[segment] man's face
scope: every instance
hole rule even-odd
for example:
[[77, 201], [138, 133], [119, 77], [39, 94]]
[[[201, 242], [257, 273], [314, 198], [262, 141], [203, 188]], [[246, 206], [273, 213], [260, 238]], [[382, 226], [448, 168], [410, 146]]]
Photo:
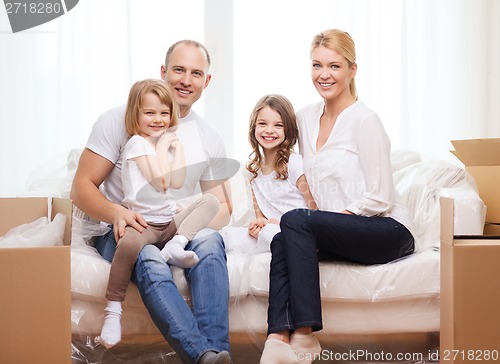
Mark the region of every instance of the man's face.
[[161, 73], [162, 79], [167, 82], [174, 88], [180, 111], [180, 116], [183, 117], [188, 114], [193, 104], [201, 97], [203, 90], [207, 87], [211, 77], [208, 73], [208, 64], [206, 56], [203, 50], [193, 45], [179, 44], [175, 48], [171, 54], [167, 66], [162, 66]]

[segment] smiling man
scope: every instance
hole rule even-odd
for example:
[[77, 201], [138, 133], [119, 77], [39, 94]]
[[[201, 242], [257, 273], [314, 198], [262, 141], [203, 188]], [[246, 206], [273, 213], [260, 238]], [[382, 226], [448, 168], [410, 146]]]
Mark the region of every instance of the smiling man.
[[[186, 247], [199, 257], [199, 264], [185, 271], [191, 289], [192, 309], [187, 305], [173, 281], [172, 271], [155, 245], [148, 245], [142, 249], [133, 272], [132, 279], [136, 282], [145, 305], [157, 327], [184, 363], [230, 363], [228, 317], [229, 287], [225, 253], [222, 238], [216, 231], [228, 223], [230, 215], [228, 176], [225, 166], [226, 154], [222, 138], [217, 130], [191, 109], [211, 80], [209, 72], [210, 60], [209, 53], [203, 45], [193, 40], [182, 40], [172, 45], [167, 52], [165, 64], [161, 66], [161, 78], [174, 88], [181, 115], [175, 134], [186, 147], [186, 179], [183, 187], [172, 194], [181, 208], [191, 201], [197, 190], [215, 195], [220, 201], [219, 212], [206, 229], [200, 231]], [[96, 122], [80, 159], [73, 183], [71, 196], [76, 206], [92, 217], [110, 224], [113, 228], [109, 233], [96, 239], [96, 248], [106, 260], [112, 261], [116, 247], [116, 242], [123, 234], [126, 226], [130, 226], [141, 232], [147, 227], [145, 220], [141, 215], [122, 206], [123, 194], [121, 179], [121, 152], [128, 138], [125, 128], [125, 105], [106, 111]], [[102, 183], [105, 188], [103, 194], [99, 189]]]
[[[161, 65], [161, 75], [162, 79], [170, 84], [175, 89], [177, 100], [180, 110], [180, 117], [186, 117], [191, 110], [191, 106], [201, 97], [204, 89], [208, 86], [212, 76], [208, 73], [208, 68], [211, 62], [210, 57], [203, 47], [189, 41], [180, 41], [172, 46], [167, 52], [165, 60], [165, 65]], [[205, 68], [199, 68], [204, 64]]]

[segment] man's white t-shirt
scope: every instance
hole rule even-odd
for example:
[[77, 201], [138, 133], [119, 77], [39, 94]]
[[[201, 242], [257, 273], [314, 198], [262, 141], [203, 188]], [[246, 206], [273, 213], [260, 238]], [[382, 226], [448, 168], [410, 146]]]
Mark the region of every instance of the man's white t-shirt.
[[259, 208], [267, 219], [274, 218], [279, 220], [283, 214], [293, 209], [300, 208], [307, 208], [307, 205], [302, 195], [296, 185], [298, 178], [304, 174], [302, 156], [298, 154], [292, 153], [289, 158], [288, 167], [288, 177], [286, 180], [280, 179], [276, 179], [276, 172], [274, 171], [267, 175], [262, 174], [260, 169], [256, 178], [251, 181], [251, 186], [255, 196]]
[[[191, 110], [187, 116], [179, 119], [179, 124], [175, 132], [180, 141], [184, 146], [186, 162], [186, 179], [183, 187], [177, 190], [169, 189], [169, 194], [177, 203], [180, 208], [186, 207], [200, 191], [199, 186], [200, 181], [221, 181], [231, 177], [231, 168], [228, 168], [225, 147], [220, 133], [211, 125], [195, 112]], [[101, 115], [94, 125], [86, 146], [90, 150], [104, 157], [114, 164], [114, 168], [104, 182], [105, 196], [111, 201], [121, 204], [124, 197], [121, 176], [123, 148], [129, 138], [125, 128], [125, 104], [107, 111]]]

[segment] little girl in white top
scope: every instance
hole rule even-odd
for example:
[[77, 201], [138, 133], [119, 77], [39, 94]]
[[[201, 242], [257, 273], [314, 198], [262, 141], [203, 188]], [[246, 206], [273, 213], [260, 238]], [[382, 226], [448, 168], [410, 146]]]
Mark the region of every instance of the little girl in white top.
[[249, 129], [249, 142], [252, 148], [249, 161], [246, 165], [252, 193], [256, 218], [248, 225], [248, 233], [246, 237], [232, 229], [226, 229], [222, 231], [227, 250], [235, 249], [245, 252], [258, 253], [270, 250], [269, 245], [274, 235], [279, 232], [279, 224], [281, 216], [286, 212], [297, 208], [312, 209], [317, 209], [304, 174], [302, 159], [300, 155], [292, 152], [298, 138], [298, 131], [294, 109], [289, 100], [281, 95], [273, 94], [262, 97], [255, 106], [251, 114]]
[[192, 251], [184, 251], [185, 246], [201, 230], [206, 227], [218, 212], [220, 204], [217, 198], [209, 193], [204, 195], [181, 211], [177, 211], [176, 203], [169, 194], [170, 189], [180, 189], [184, 184], [186, 172], [186, 165], [183, 147], [174, 132], [178, 122], [178, 108], [172, 88], [164, 81], [152, 79], [135, 82], [130, 90], [125, 117], [126, 130], [130, 137], [122, 152], [122, 178], [124, 197], [122, 205], [141, 214], [145, 219], [148, 225], [142, 233], [127, 225], [124, 235], [117, 241], [117, 248], [111, 266], [106, 296], [108, 300], [103, 328], [100, 337], [100, 342], [107, 348], [114, 346], [121, 340], [121, 321], [122, 303], [139, 253], [145, 244], [155, 244], [161, 251], [160, 253], [168, 263], [184, 268], [190, 268], [198, 263], [198, 256]]

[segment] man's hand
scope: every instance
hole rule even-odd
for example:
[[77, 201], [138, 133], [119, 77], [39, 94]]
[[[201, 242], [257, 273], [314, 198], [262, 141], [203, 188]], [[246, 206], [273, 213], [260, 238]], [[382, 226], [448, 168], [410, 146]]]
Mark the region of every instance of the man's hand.
[[90, 150], [85, 148], [80, 157], [79, 164], [72, 183], [71, 198], [76, 206], [93, 218], [102, 221], [113, 224], [114, 235], [117, 242], [124, 234], [126, 225], [133, 227], [141, 233], [147, 225], [143, 217], [139, 214], [129, 210], [124, 207], [109, 200], [100, 192], [99, 187], [114, 167], [114, 163]]
[[118, 244], [119, 239], [124, 235], [126, 226], [129, 226], [135, 229], [139, 232], [142, 233], [147, 224], [145, 220], [142, 215], [136, 212], [132, 211], [120, 206], [121, 208], [117, 212], [114, 217], [112, 223], [114, 232], [115, 240]]

